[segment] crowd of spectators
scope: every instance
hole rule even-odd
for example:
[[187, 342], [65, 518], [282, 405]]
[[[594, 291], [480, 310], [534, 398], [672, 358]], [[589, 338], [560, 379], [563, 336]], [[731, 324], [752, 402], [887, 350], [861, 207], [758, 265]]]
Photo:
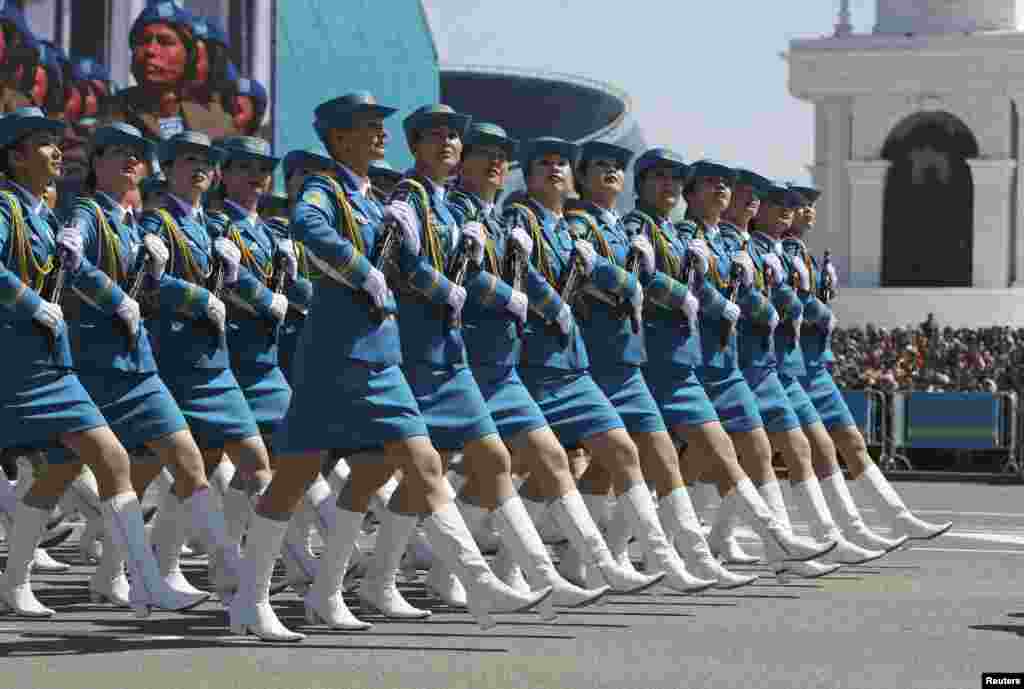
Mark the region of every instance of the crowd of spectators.
[[833, 334], [832, 346], [836, 356], [835, 377], [840, 386], [849, 389], [907, 390], [937, 392], [1024, 392], [1024, 328], [997, 326], [976, 329], [941, 327], [936, 323], [933, 314], [921, 325], [888, 329], [871, 325], [839, 329]]

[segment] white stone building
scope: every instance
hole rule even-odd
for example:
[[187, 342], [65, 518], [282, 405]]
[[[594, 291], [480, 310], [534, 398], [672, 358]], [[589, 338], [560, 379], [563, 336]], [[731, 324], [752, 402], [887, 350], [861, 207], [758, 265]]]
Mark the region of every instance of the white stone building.
[[871, 34], [852, 34], [847, 0], [843, 0], [835, 36], [791, 42], [788, 54], [791, 94], [815, 105], [815, 159], [812, 166], [814, 182], [826, 192], [819, 204], [819, 225], [809, 243], [818, 253], [830, 248], [846, 286], [835, 306], [846, 324], [871, 322], [892, 326], [920, 322], [930, 310], [946, 325], [1024, 324], [1024, 150], [1021, 109], [1024, 104], [1024, 36], [1017, 19], [1024, 0], [877, 0], [877, 24]]

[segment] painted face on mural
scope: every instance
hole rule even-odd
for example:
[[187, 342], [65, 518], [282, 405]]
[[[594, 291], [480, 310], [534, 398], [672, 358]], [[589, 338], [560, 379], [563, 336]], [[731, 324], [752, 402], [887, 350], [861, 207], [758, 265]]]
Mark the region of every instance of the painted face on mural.
[[186, 72], [188, 52], [186, 46], [179, 33], [170, 24], [154, 23], [143, 28], [133, 50], [133, 74], [139, 83], [157, 86], [171, 86], [182, 82]]

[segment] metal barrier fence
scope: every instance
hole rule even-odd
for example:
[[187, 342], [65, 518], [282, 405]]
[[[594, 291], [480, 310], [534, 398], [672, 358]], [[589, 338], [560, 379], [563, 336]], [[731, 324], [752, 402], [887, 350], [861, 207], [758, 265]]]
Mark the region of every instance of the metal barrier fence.
[[[886, 473], [936, 477], [1011, 477], [1024, 480], [1024, 464], [1019, 440], [1024, 422], [1016, 395], [1012, 393], [936, 393], [905, 391], [886, 393], [875, 390], [844, 390], [843, 395], [869, 447], [877, 457], [878, 464]], [[923, 471], [911, 460], [911, 450], [945, 450], [953, 458], [952, 466], [939, 471], [931, 470]], [[998, 463], [998, 470], [973, 471], [967, 470], [969, 464], [983, 459]]]

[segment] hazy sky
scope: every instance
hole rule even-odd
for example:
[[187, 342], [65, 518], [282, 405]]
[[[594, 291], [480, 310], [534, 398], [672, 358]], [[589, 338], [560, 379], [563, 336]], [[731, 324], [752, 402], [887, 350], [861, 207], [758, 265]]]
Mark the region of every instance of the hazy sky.
[[[734, 2], [681, 0], [424, 0], [442, 62], [537, 68], [592, 77], [618, 86], [629, 94], [647, 142], [672, 147], [687, 158], [712, 157], [749, 166], [769, 177], [809, 182], [806, 166], [813, 163], [813, 107], [788, 95], [787, 66], [779, 54], [788, 48], [789, 39], [832, 34], [839, 0], [739, 0]], [[875, 0], [851, 0], [855, 31], [869, 32], [874, 23]]]

